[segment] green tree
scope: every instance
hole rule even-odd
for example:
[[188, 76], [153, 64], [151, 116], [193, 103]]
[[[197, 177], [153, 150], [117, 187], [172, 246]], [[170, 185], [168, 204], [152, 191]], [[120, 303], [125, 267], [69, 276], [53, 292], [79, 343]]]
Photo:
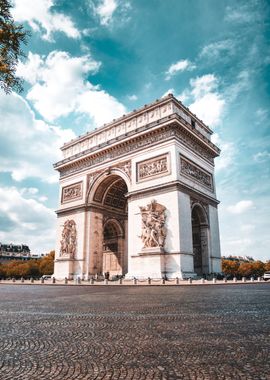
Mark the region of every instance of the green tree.
[[10, 12], [11, 4], [10, 0], [0, 0], [0, 86], [7, 94], [14, 90], [21, 92], [22, 90], [22, 80], [16, 76], [16, 70], [19, 58], [25, 56], [21, 48], [22, 43], [26, 44], [30, 32], [24, 30], [23, 26], [15, 24]]

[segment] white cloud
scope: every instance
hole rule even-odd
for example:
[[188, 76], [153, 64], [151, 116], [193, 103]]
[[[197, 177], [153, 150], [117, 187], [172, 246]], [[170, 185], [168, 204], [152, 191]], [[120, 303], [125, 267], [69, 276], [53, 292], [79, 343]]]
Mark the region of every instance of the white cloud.
[[186, 70], [190, 71], [196, 68], [197, 67], [188, 60], [186, 58], [185, 60], [181, 60], [171, 65], [165, 74], [166, 74], [165, 80], [167, 80], [171, 79], [171, 77], [175, 75], [179, 72], [182, 72]]
[[216, 171], [219, 171], [227, 168], [233, 165], [234, 160], [236, 152], [236, 149], [234, 143], [232, 142], [222, 140], [218, 134], [214, 133], [212, 136], [211, 141], [215, 144], [221, 149], [221, 153], [220, 156], [215, 159], [215, 167]]
[[259, 162], [257, 163], [262, 163], [268, 161], [270, 158], [270, 152], [266, 151], [262, 151], [264, 152], [259, 152], [254, 155], [253, 156], [254, 161]]
[[235, 214], [241, 214], [254, 207], [254, 205], [253, 201], [249, 200], [243, 200], [238, 202], [234, 205], [228, 206], [227, 209], [230, 213]]
[[209, 93], [198, 99], [189, 106], [190, 110], [201, 119], [203, 120], [206, 125], [215, 126], [219, 124], [221, 120], [221, 114], [225, 103], [221, 96], [216, 93]]
[[200, 54], [200, 57], [204, 57], [208, 59], [214, 60], [216, 59], [222, 54], [231, 55], [234, 51], [235, 45], [235, 41], [227, 39], [228, 40], [224, 40], [212, 43], [205, 46], [203, 48]]
[[106, 122], [110, 122], [115, 118], [121, 116], [126, 113], [125, 107], [114, 98], [103, 90], [99, 91], [94, 91], [88, 90], [79, 95], [77, 99], [77, 111], [88, 114], [93, 118], [95, 124], [99, 126]]
[[53, 11], [52, 8], [54, 5], [54, 0], [14, 0], [14, 6], [12, 9], [12, 13], [15, 21], [22, 22], [28, 22], [30, 26], [34, 31], [38, 31], [43, 32], [42, 37], [47, 40], [52, 40], [52, 34], [57, 31], [65, 33], [68, 37], [75, 38], [80, 37], [80, 33], [76, 27], [71, 19], [63, 14]]
[[129, 95], [128, 98], [130, 101], [136, 101], [138, 99], [137, 95], [133, 94], [134, 95]]
[[167, 90], [161, 97], [165, 97], [170, 94], [173, 94], [175, 92], [174, 88], [171, 88]]
[[40, 191], [36, 188], [31, 187], [29, 188], [22, 188], [20, 191], [20, 192], [22, 195], [25, 194], [34, 195], [38, 193]]
[[256, 119], [256, 124], [259, 124], [265, 121], [268, 117], [268, 110], [263, 108], [258, 108], [260, 109], [257, 109], [256, 113], [257, 121]]
[[190, 80], [190, 84], [192, 88], [192, 93], [196, 99], [203, 96], [208, 93], [216, 89], [218, 84], [217, 78], [212, 74], [207, 74], [200, 77], [193, 78]]
[[115, 0], [101, 0], [99, 4], [95, 9], [96, 12], [100, 19], [100, 24], [105, 26], [109, 24], [113, 16], [113, 14], [117, 8], [118, 6], [118, 2]]
[[[58, 176], [52, 168], [52, 164], [61, 158], [61, 154], [59, 148], [67, 141], [75, 137], [74, 133], [68, 129], [62, 129], [58, 127], [46, 124], [45, 122], [36, 119], [34, 114], [25, 100], [18, 95], [14, 93], [8, 96], [0, 93], [0, 108], [1, 118], [0, 141], [1, 160], [0, 161], [0, 172], [9, 172], [15, 181], [19, 181], [31, 177], [35, 177], [40, 179], [45, 182], [51, 183], [57, 181]], [[33, 195], [36, 190], [32, 188], [23, 190], [22, 194], [29, 193]]]
[[126, 113], [125, 107], [113, 97], [97, 86], [93, 86], [90, 82], [84, 79], [87, 75], [96, 73], [99, 69], [101, 64], [93, 59], [89, 54], [78, 57], [71, 57], [67, 52], [57, 51], [53, 51], [45, 58], [35, 55], [29, 54], [28, 61], [24, 64], [20, 63], [19, 72], [24, 79], [33, 81], [31, 74], [31, 70], [36, 80], [27, 95], [27, 99], [31, 101], [38, 112], [47, 120], [51, 122], [55, 121], [59, 117], [66, 116], [72, 113], [83, 113], [89, 116], [97, 126], [111, 120], [111, 119]]
[[53, 211], [34, 199], [26, 199], [20, 191], [14, 187], [0, 187], [0, 208], [1, 222], [0, 241], [7, 243], [13, 242], [15, 244], [28, 244], [33, 254], [34, 253], [39, 253], [50, 250], [54, 248], [56, 217]]
[[39, 55], [38, 54], [34, 54], [30, 51], [28, 55], [28, 62], [23, 64], [21, 61], [19, 61], [16, 72], [18, 76], [22, 77], [23, 79], [27, 81], [31, 84], [35, 84], [39, 77], [40, 71], [41, 70], [43, 65], [43, 61]]
[[240, 72], [234, 80], [234, 82], [232, 85], [228, 86], [225, 95], [228, 100], [228, 102], [232, 102], [240, 95], [242, 96], [244, 91], [248, 90], [250, 87], [251, 82], [250, 78], [250, 74], [249, 70], [245, 69]]
[[123, 25], [130, 21], [131, 17], [130, 16], [130, 11], [132, 7], [130, 2], [125, 0], [89, 0], [89, 4], [98, 20], [101, 25], [107, 27], [118, 27]]
[[229, 22], [240, 23], [253, 23], [261, 20], [261, 16], [260, 9], [259, 5], [257, 1], [253, 1], [255, 2], [247, 2], [246, 4], [240, 5], [236, 2], [236, 6], [235, 7], [227, 6], [225, 12], [225, 21]]
[[189, 100], [191, 95], [190, 92], [190, 90], [189, 92], [186, 88], [183, 92], [176, 96], [177, 99], [181, 101], [181, 102], [185, 104]]
[[208, 74], [203, 76], [191, 79], [190, 84], [192, 88], [191, 93], [194, 98], [193, 103], [189, 107], [191, 111], [195, 114], [207, 124], [214, 127], [220, 123], [223, 110], [225, 105], [225, 101], [221, 95], [217, 92], [218, 82], [217, 78], [212, 74]]

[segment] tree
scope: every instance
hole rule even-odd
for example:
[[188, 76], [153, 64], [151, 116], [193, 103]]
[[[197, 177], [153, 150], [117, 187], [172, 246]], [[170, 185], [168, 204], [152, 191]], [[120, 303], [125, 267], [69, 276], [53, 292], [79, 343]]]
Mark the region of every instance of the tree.
[[25, 56], [21, 48], [22, 43], [26, 44], [28, 36], [30, 35], [28, 31], [25, 31], [22, 25], [17, 25], [15, 24], [10, 12], [11, 4], [10, 0], [0, 0], [0, 86], [7, 94], [14, 90], [21, 92], [22, 90], [22, 80], [16, 76], [16, 70], [19, 58]]
[[254, 271], [253, 266], [253, 262], [242, 262], [239, 267], [238, 272], [240, 276], [245, 277], [249, 277], [253, 275]]
[[53, 251], [51, 251], [48, 256], [43, 257], [40, 262], [39, 266], [40, 274], [44, 275], [48, 275], [53, 274], [54, 270], [54, 262], [55, 252]]
[[238, 261], [226, 260], [223, 259], [222, 262], [222, 271], [225, 275], [236, 276], [238, 275], [238, 270], [240, 263]]

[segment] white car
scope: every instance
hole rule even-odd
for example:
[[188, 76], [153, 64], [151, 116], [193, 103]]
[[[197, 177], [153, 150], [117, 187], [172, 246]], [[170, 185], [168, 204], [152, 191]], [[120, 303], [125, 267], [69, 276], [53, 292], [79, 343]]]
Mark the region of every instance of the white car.
[[270, 280], [270, 271], [266, 272], [265, 272], [263, 276], [263, 278], [265, 281]]

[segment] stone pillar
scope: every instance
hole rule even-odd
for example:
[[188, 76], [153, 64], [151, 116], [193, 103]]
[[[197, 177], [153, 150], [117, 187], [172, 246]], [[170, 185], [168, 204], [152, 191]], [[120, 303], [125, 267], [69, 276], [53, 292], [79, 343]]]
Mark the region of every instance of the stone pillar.
[[218, 212], [217, 207], [215, 207], [211, 205], [208, 206], [209, 210], [209, 222], [210, 232], [209, 236], [210, 252], [210, 272], [214, 273], [218, 273], [221, 272], [221, 261], [220, 240], [219, 229]]

